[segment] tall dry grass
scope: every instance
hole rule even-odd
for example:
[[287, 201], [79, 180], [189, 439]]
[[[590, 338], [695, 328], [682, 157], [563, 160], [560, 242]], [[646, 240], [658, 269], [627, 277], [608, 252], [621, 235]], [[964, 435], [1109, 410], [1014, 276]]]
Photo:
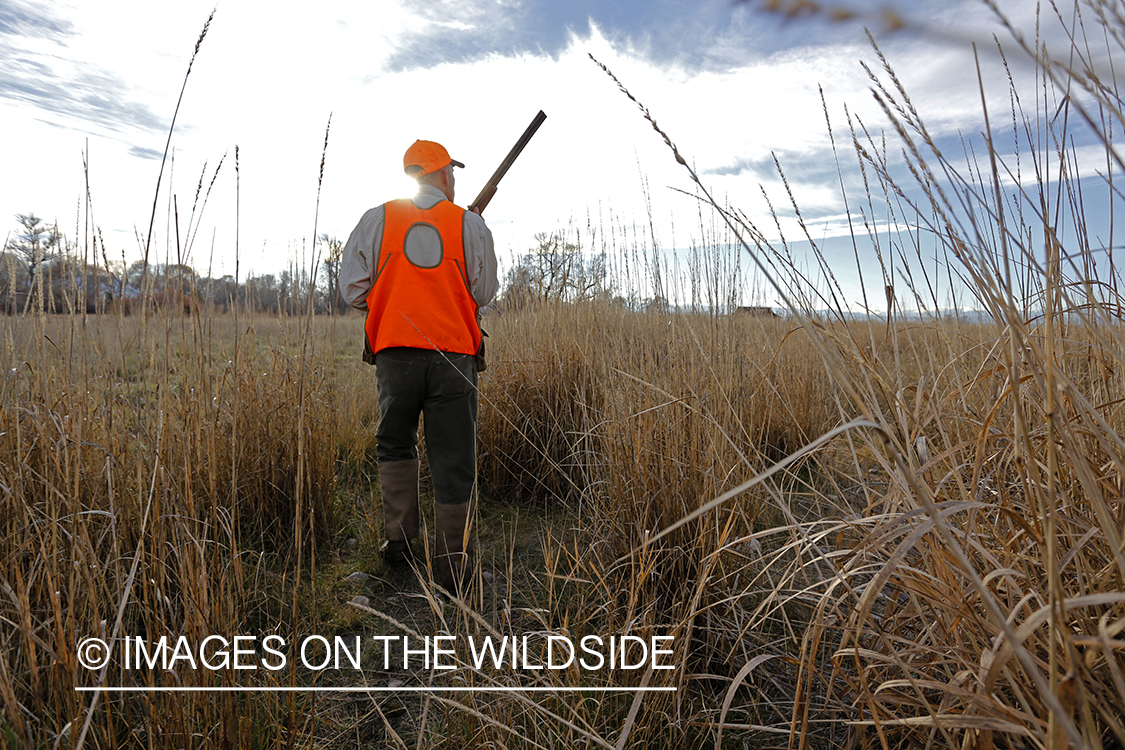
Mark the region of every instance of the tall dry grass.
[[[858, 319], [830, 300], [764, 232], [731, 207], [711, 203], [723, 226], [701, 243], [687, 288], [678, 288], [654, 240], [618, 255], [618, 271], [673, 300], [711, 300], [690, 313], [609, 301], [533, 306], [488, 322], [491, 365], [481, 386], [480, 489], [492, 502], [543, 507], [539, 555], [516, 557], [516, 543], [486, 550], [469, 601], [442, 605], [422, 580], [415, 604], [432, 615], [423, 633], [377, 600], [357, 609], [367, 620], [410, 633], [675, 635], [677, 669], [666, 671], [480, 673], [463, 662], [452, 674], [413, 676], [447, 685], [555, 687], [548, 694], [433, 694], [406, 708], [373, 694], [366, 708], [393, 747], [450, 746], [1120, 747], [1125, 744], [1125, 623], [1121, 325], [1116, 273], [1099, 270], [1102, 250], [1082, 208], [1097, 186], [1114, 205], [1120, 97], [1088, 53], [1080, 28], [1072, 24], [1074, 57], [1050, 57], [1021, 36], [1008, 54], [1028, 55], [1039, 71], [1034, 95], [1010, 85], [1016, 149], [1000, 149], [1001, 134], [990, 130], [982, 158], [965, 167], [944, 156], [886, 60], [871, 80], [905, 151], [907, 168], [890, 160], [870, 125], [826, 123], [866, 177], [863, 195], [847, 197], [869, 225], [889, 225], [905, 243], [891, 253], [884, 235], [855, 235], [887, 260], [868, 296], [890, 301], [893, 321]], [[352, 728], [333, 723], [330, 706], [299, 697], [79, 696], [77, 683], [132, 684], [136, 673], [90, 675], [75, 666], [73, 645], [85, 635], [305, 632], [340, 615], [326, 582], [332, 514], [371, 516], [374, 412], [370, 372], [357, 363], [358, 319], [74, 316], [4, 318], [6, 378], [0, 388], [0, 695], [4, 746], [354, 746]], [[716, 268], [744, 274], [752, 263], [790, 308], [780, 321], [722, 315], [734, 292]], [[934, 254], [969, 280], [985, 317], [940, 315], [925, 268]], [[1089, 127], [1106, 149], [1105, 184], [1079, 178], [1070, 135]], [[1123, 27], [1112, 5], [1075, 5], [1115, 52]], [[199, 684], [200, 674], [145, 674], [155, 684]], [[257, 684], [309, 685], [310, 675], [259, 675]], [[568, 694], [574, 686], [634, 688], [624, 696]], [[811, 235], [814, 264], [830, 267]], [[732, 239], [742, 242], [743, 260], [728, 255]], [[676, 687], [675, 693], [641, 693], [638, 687]]]
[[[544, 552], [550, 583], [537, 627], [560, 633], [614, 632], [675, 635], [680, 667], [675, 673], [651, 676], [655, 683], [681, 688], [676, 695], [649, 694], [639, 703], [646, 718], [624, 733], [640, 746], [668, 739], [690, 746], [713, 741], [719, 725], [745, 737], [769, 738], [789, 731], [803, 691], [798, 657], [808, 629], [825, 620], [817, 613], [841, 566], [863, 544], [865, 525], [885, 516], [884, 496], [890, 483], [877, 456], [882, 444], [848, 443], [847, 433], [811, 452], [799, 449], [864, 414], [846, 401], [839, 374], [875, 383], [872, 398], [879, 408], [913, 420], [931, 391], [960, 394], [963, 373], [977, 374], [994, 364], [990, 325], [920, 320], [888, 330], [884, 324], [629, 311], [620, 305], [592, 304], [531, 309], [490, 323], [497, 356], [482, 384], [482, 492], [502, 494], [526, 482], [525, 499], [569, 503], [578, 509], [569, 533], [552, 532]], [[846, 705], [817, 691], [813, 726], [797, 727], [794, 736], [820, 743], [845, 741]], [[834, 372], [827, 369], [812, 340], [833, 340], [851, 357]], [[997, 394], [992, 381], [974, 392], [973, 408], [985, 408]], [[602, 738], [620, 737], [622, 716], [605, 716]], [[832, 684], [830, 661], [823, 659], [824, 681]], [[719, 718], [729, 694], [729, 713]]]
[[[300, 340], [299, 329], [280, 340], [213, 319], [40, 316], [0, 318], [7, 367], [0, 393], [0, 465], [4, 466], [0, 510], [0, 617], [6, 625], [0, 633], [0, 696], [4, 702], [2, 741], [9, 747], [86, 746], [174, 745], [200, 736], [239, 744], [256, 731], [277, 732], [279, 710], [239, 709], [236, 701], [154, 695], [138, 700], [102, 697], [101, 706], [73, 688], [96, 684], [129, 685], [155, 676], [123, 670], [90, 673], [75, 662], [75, 644], [91, 635], [116, 643], [123, 635], [185, 635], [197, 641], [211, 634], [287, 632], [294, 624], [285, 604], [293, 586], [272, 580], [279, 566], [265, 564], [270, 556], [283, 558], [327, 531], [336, 481], [335, 404], [322, 366], [286, 353], [286, 343]], [[304, 420], [306, 452], [298, 454], [297, 388], [304, 388], [314, 417]], [[181, 685], [208, 684], [206, 671], [164, 676]]]
[[[851, 145], [863, 166], [867, 193], [855, 201], [865, 226], [887, 223], [906, 246], [893, 253], [876, 234], [854, 238], [881, 250], [881, 279], [900, 279], [897, 299], [911, 298], [924, 309], [936, 298], [932, 280], [919, 272], [931, 253], [963, 279], [991, 321], [965, 342], [961, 327], [936, 318], [928, 336], [910, 338], [890, 324], [882, 338], [871, 325], [852, 331], [844, 308], [818, 309], [813, 283], [744, 216], [714, 203], [806, 330], [832, 387], [827, 391], [844, 423], [807, 452], [837, 457], [822, 465], [831, 486], [812, 490], [823, 517], [778, 528], [783, 543], [759, 562], [735, 564], [753, 583], [729, 590], [725, 602], [741, 612], [741, 635], [768, 631], [768, 616], [797, 604], [808, 608], [786, 635], [798, 644], [795, 679], [772, 703], [777, 727], [787, 727], [790, 747], [817, 741], [883, 745], [1101, 747], [1125, 744], [1125, 656], [1119, 634], [1125, 623], [1122, 481], [1120, 303], [1115, 269], [1097, 271], [1104, 229], [1090, 226], [1083, 206], [1097, 188], [1111, 207], [1119, 196], [1112, 179], [1120, 164], [1112, 144], [1122, 125], [1118, 91], [1105, 74], [1122, 38], [1120, 13], [1095, 1], [1043, 20], [1060, 25], [1073, 44], [1060, 56], [1014, 31], [1016, 54], [1026, 54], [1038, 71], [1032, 92], [1020, 92], [1009, 71], [1015, 143], [997, 146], [998, 132], [987, 130], [983, 157], [958, 167], [942, 151], [877, 46], [882, 69], [870, 71], [874, 92], [903, 147], [905, 166], [894, 162], [864, 123], [848, 118]], [[718, 720], [724, 727], [748, 729], [750, 722], [730, 722], [741, 683], [768, 670], [768, 660], [792, 658], [793, 649], [768, 647], [742, 656]], [[1077, 128], [1089, 128], [1105, 150], [1106, 177], [1082, 181], [1074, 146]], [[702, 547], [701, 559], [739, 555], [745, 537]], [[708, 517], [701, 508], [644, 544], [656, 544]], [[640, 107], [704, 194], [706, 189], [644, 107]], [[743, 495], [730, 492], [704, 507], [716, 513]], [[814, 238], [804, 231], [819, 267], [829, 267]], [[889, 339], [889, 352], [876, 356], [877, 338]], [[1021, 170], [1037, 177], [1011, 184]], [[766, 485], [765, 473], [743, 487]], [[1096, 37], [1106, 52], [1091, 52]]]

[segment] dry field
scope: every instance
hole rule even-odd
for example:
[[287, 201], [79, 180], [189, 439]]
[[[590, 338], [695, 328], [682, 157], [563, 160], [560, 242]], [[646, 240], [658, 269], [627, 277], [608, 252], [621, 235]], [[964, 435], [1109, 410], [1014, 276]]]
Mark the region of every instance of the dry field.
[[[1052, 694], [1083, 741], [1117, 741], [1122, 693], [1119, 452], [1121, 365], [1114, 326], [1089, 324], [1055, 332], [1054, 370], [1032, 359], [1049, 344], [1044, 326], [1030, 327], [1014, 362], [1010, 336], [999, 326], [941, 320], [898, 325], [635, 312], [610, 305], [559, 305], [489, 319], [492, 365], [482, 380], [480, 572], [471, 614], [429, 598], [425, 580], [383, 569], [374, 551], [380, 534], [373, 457], [373, 372], [357, 360], [360, 318], [194, 317], [8, 317], [0, 322], [10, 364], [2, 392], [2, 684], [5, 742], [11, 747], [68, 746], [82, 737], [91, 746], [349, 746], [375, 739], [413, 744], [608, 745], [712, 744], [718, 737], [759, 745], [834, 746], [856, 741], [1029, 744], [1045, 738]], [[418, 633], [674, 634], [677, 669], [660, 673], [560, 672], [534, 677], [462, 669], [436, 678], [450, 685], [675, 686], [679, 691], [632, 696], [456, 694], [409, 701], [377, 693], [343, 703], [317, 694], [98, 696], [72, 690], [99, 681], [75, 662], [75, 644], [86, 636], [391, 633], [399, 627]], [[306, 673], [141, 672], [116, 669], [101, 677], [107, 685], [322, 685]], [[426, 684], [433, 676], [372, 669], [336, 684]], [[1055, 377], [1057, 419], [1047, 419], [1046, 370]], [[348, 605], [359, 594], [385, 618]], [[341, 580], [358, 569], [373, 577], [360, 585]]]
[[[853, 120], [833, 135], [863, 170], [856, 247], [877, 251], [889, 288], [864, 293], [892, 303], [892, 320], [856, 317], [840, 307], [829, 264], [808, 235], [820, 284], [742, 213], [713, 203], [670, 137], [661, 132], [723, 227], [787, 311], [775, 319], [613, 303], [540, 301], [487, 320], [491, 364], [480, 385], [478, 569], [470, 601], [444, 605], [430, 590], [427, 571], [387, 570], [379, 560], [379, 491], [374, 466], [374, 373], [358, 361], [359, 317], [247, 315], [19, 315], [0, 318], [0, 746], [12, 748], [390, 747], [819, 747], [1125, 748], [1125, 331], [1115, 269], [1082, 207], [1096, 189], [1118, 204], [1120, 96], [1085, 57], [1090, 48], [1076, 31], [1070, 57], [1050, 57], [1020, 36], [1009, 46], [1036, 64], [1036, 90], [1020, 99], [1013, 80], [1009, 126], [1017, 157], [989, 141], [980, 156], [956, 167], [936, 146], [889, 64], [871, 77], [906, 164], [891, 161], [883, 140]], [[550, 635], [674, 636], [672, 670], [476, 669], [461, 650], [453, 671], [394, 669], [378, 663], [347, 671], [126, 668], [120, 661], [126, 637], [299, 636], [527, 635], [538, 649]], [[970, 288], [982, 315], [935, 314], [934, 256]], [[1108, 176], [1102, 181], [1069, 177], [1076, 129], [1104, 146]], [[1111, 58], [1125, 31], [1116, 5], [1081, 3]], [[83, 669], [77, 644], [92, 636], [108, 641], [116, 655], [104, 669]], [[78, 692], [91, 686], [239, 689], [227, 692]], [[1015, 185], [1004, 179], [1013, 157], [1040, 180]], [[455, 692], [444, 688], [518, 688], [543, 692]], [[338, 690], [425, 686], [417, 693]], [[573, 688], [626, 688], [622, 693], [581, 693]], [[703, 257], [696, 273], [723, 266]]]

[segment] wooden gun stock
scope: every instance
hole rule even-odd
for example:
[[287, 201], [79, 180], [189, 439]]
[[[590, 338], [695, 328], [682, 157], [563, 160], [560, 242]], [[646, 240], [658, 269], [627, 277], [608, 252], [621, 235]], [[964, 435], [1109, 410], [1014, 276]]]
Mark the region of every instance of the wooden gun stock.
[[497, 169], [468, 209], [482, 213], [496, 192], [498, 184], [501, 180], [546, 118], [545, 114], [541, 109], [531, 123]]

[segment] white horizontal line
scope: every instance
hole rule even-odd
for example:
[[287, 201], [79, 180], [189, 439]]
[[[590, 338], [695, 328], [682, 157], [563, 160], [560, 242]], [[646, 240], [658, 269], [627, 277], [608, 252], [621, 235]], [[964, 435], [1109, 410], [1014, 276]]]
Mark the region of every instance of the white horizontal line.
[[561, 693], [572, 692], [674, 692], [679, 689], [675, 687], [501, 687], [476, 686], [454, 687], [433, 686], [369, 687], [343, 686], [339, 687], [235, 687], [227, 686], [205, 687], [124, 687], [106, 686], [104, 687], [75, 687], [75, 692], [111, 692], [115, 693], [138, 692], [275, 692], [283, 693], [292, 692], [503, 692], [524, 692], [528, 693], [541, 692]]

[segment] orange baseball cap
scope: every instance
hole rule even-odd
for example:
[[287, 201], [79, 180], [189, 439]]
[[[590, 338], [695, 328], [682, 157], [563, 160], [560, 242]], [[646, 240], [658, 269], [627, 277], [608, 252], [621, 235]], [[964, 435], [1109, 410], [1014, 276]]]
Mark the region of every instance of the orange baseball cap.
[[417, 140], [407, 150], [404, 156], [404, 171], [409, 175], [415, 177], [426, 175], [437, 171], [451, 164], [460, 168], [464, 168], [464, 164], [451, 158], [445, 148], [436, 142]]

